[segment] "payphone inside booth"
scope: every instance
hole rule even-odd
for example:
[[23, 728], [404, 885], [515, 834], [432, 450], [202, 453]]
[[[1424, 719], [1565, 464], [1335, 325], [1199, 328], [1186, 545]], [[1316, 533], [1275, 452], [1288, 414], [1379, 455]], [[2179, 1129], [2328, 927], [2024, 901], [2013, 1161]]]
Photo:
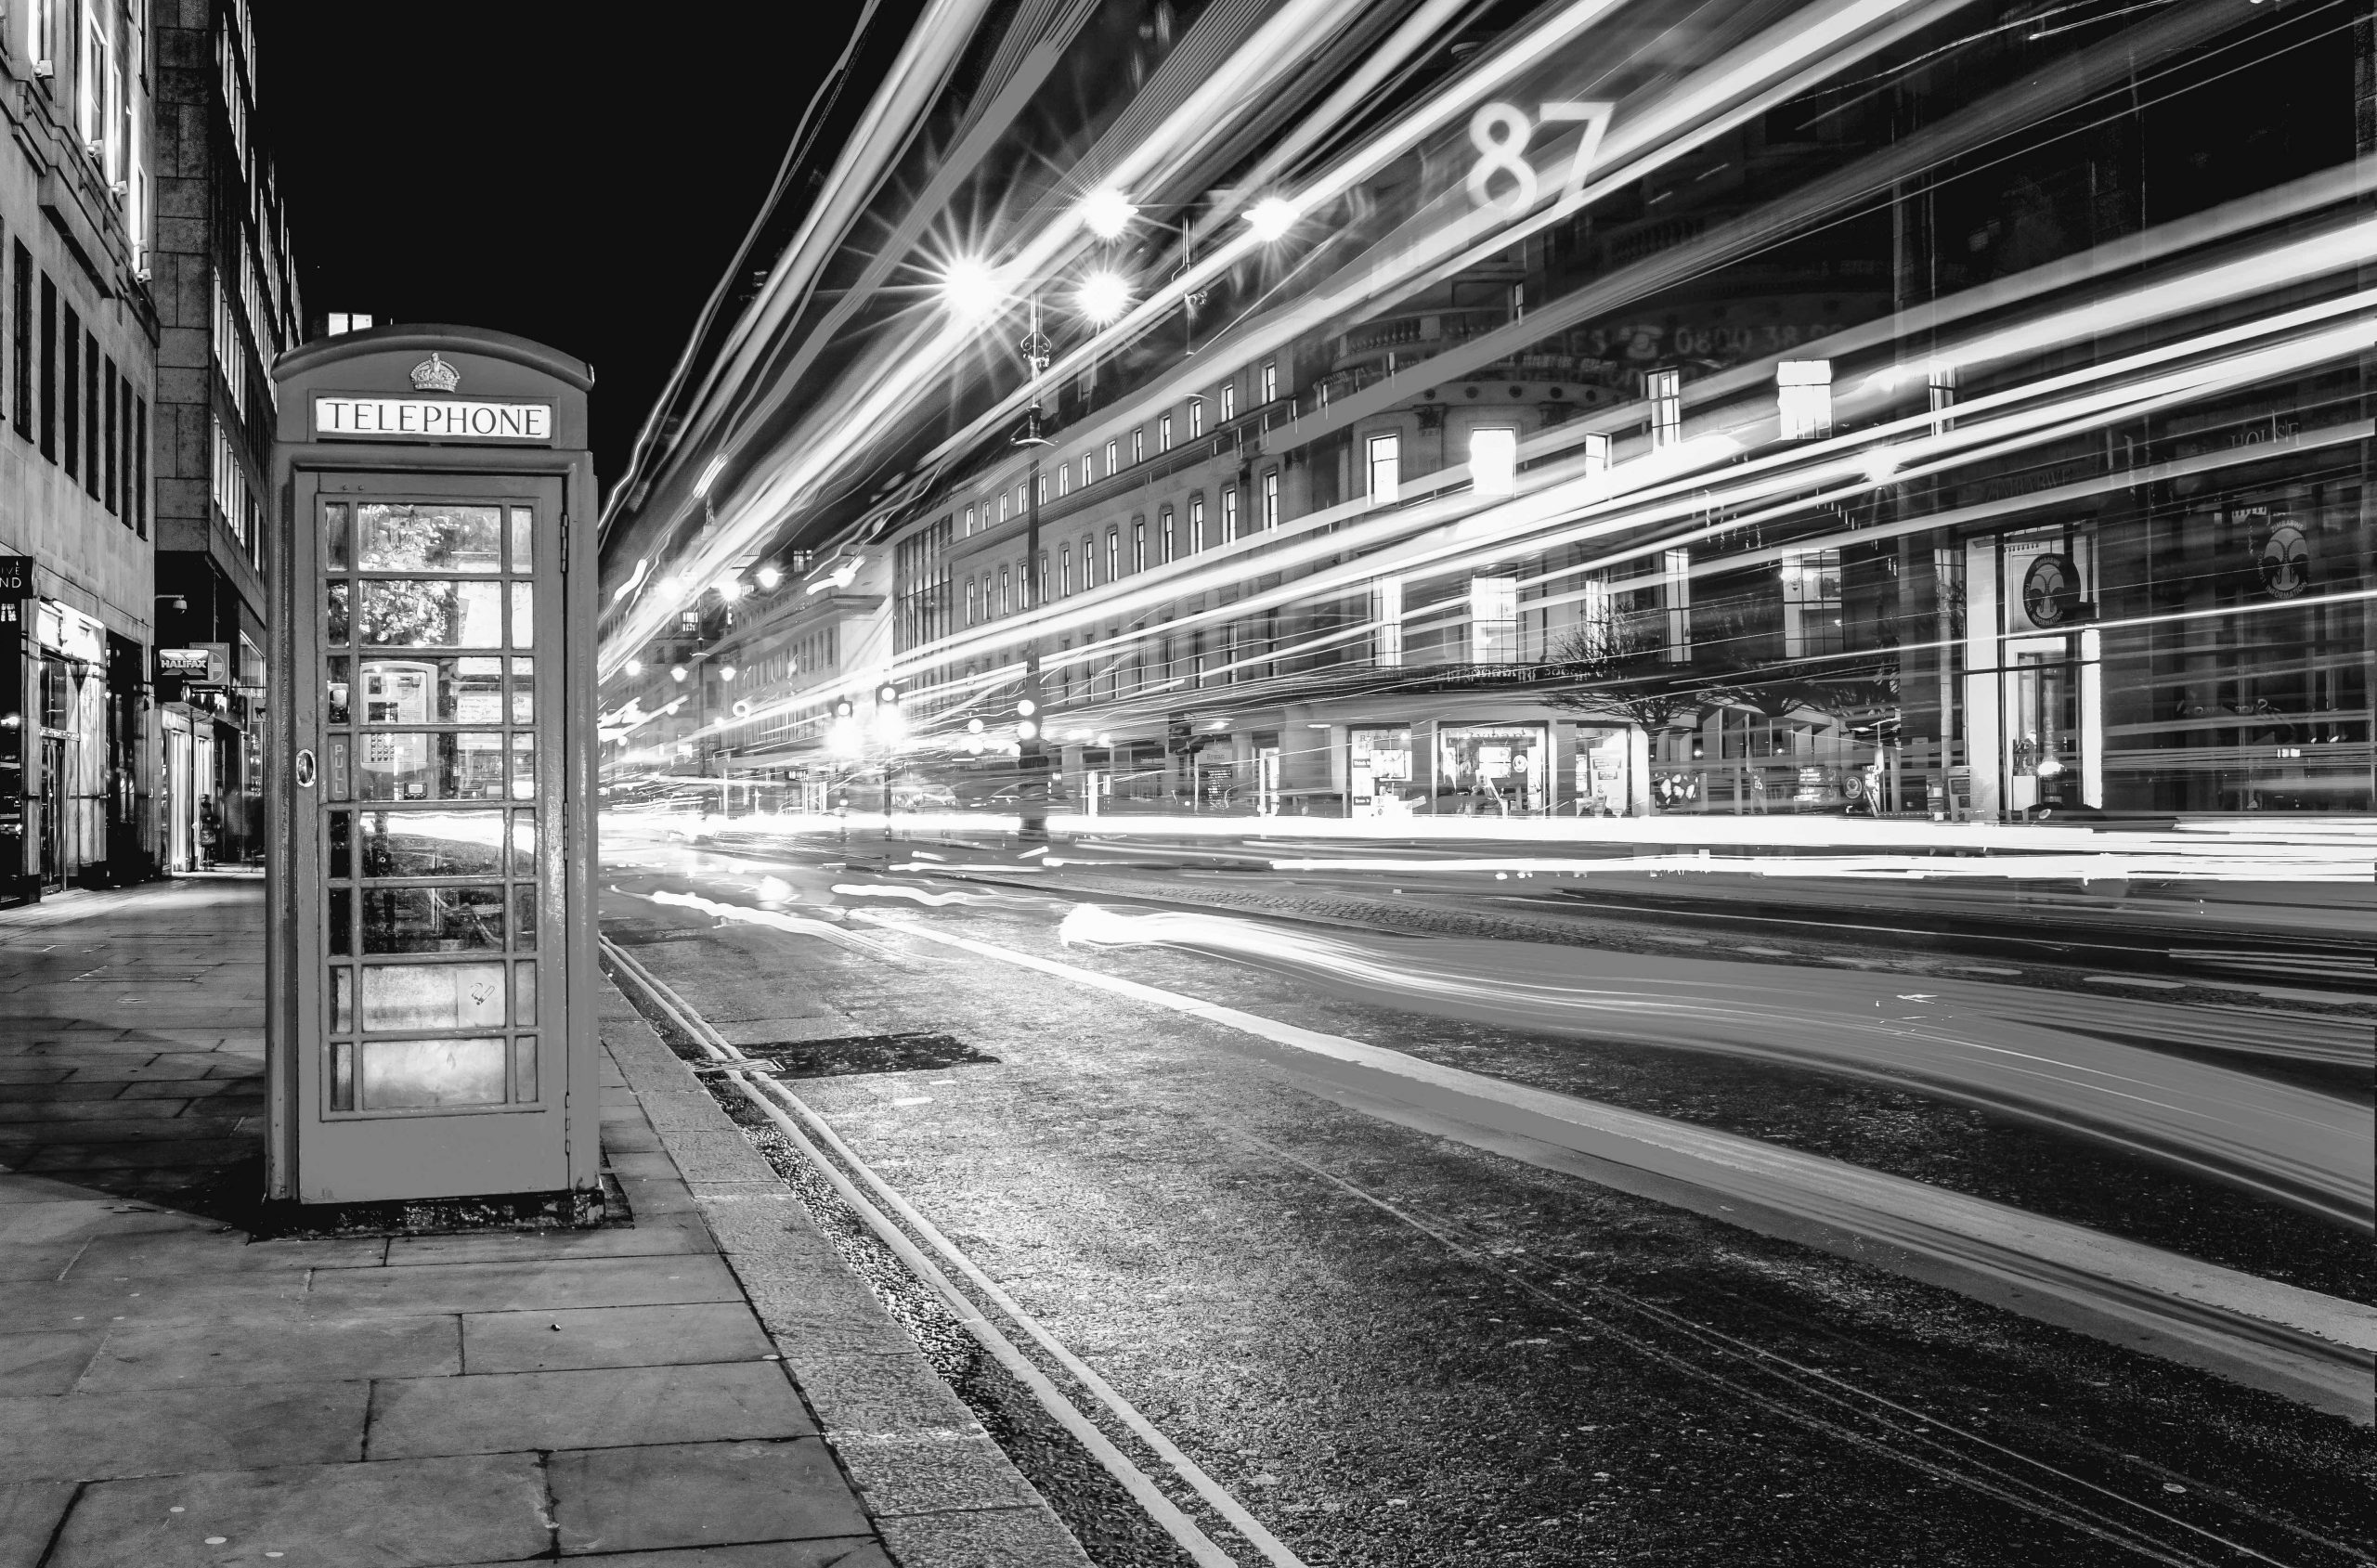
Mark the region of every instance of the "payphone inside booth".
[[527, 340], [473, 329], [405, 325], [336, 336], [291, 350], [274, 368], [279, 390], [269, 575], [275, 597], [268, 802], [268, 1194], [310, 1204], [541, 1196], [582, 1219], [599, 1205], [593, 883], [594, 494], [586, 430], [587, 366]]

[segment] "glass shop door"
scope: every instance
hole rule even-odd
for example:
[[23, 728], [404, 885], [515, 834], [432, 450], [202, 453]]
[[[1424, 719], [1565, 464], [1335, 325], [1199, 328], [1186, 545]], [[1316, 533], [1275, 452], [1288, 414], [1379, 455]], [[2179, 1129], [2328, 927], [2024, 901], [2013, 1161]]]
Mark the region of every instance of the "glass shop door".
[[298, 978], [297, 1172], [305, 1202], [555, 1191], [569, 1186], [563, 1108], [563, 917], [560, 482], [533, 476], [300, 474], [294, 565], [313, 607], [296, 629], [301, 670], [294, 724]]

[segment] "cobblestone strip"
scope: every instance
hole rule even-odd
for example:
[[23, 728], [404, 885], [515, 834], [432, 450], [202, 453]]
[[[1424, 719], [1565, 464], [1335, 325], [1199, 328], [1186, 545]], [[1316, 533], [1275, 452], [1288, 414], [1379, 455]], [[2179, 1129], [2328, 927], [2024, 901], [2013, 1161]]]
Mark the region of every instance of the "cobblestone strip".
[[921, 1349], [864, 1278], [849, 1267], [810, 1212], [692, 1071], [605, 980], [602, 1035], [669, 1155], [682, 1173], [703, 1218], [902, 1568], [1090, 1568], [1090, 1561], [1063, 1523], [932, 1367]]

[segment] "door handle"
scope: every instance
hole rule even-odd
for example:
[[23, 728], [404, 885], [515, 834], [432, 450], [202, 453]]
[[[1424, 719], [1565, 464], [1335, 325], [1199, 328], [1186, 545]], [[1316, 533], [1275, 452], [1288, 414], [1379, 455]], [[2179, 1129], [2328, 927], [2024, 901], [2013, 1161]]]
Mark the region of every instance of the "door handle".
[[294, 764], [295, 783], [299, 787], [309, 788], [314, 785], [316, 775], [316, 761], [314, 752], [309, 749], [300, 749], [296, 754]]

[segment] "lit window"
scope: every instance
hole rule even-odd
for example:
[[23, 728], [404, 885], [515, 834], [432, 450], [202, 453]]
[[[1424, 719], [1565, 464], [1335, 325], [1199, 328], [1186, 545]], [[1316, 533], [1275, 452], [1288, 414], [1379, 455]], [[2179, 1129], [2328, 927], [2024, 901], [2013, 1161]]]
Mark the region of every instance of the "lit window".
[[1158, 449], [1160, 453], [1171, 450], [1173, 443], [1173, 416], [1167, 412], [1160, 416], [1158, 429]]
[[1098, 580], [1097, 570], [1097, 541], [1094, 534], [1084, 538], [1081, 551], [1082, 585], [1085, 590], [1095, 587]]
[[1222, 490], [1222, 538], [1225, 543], [1235, 540], [1239, 534], [1239, 496], [1234, 486]]
[[[1161, 510], [1159, 520], [1161, 559], [1167, 563], [1176, 558], [1175, 513], [1171, 508], [1167, 507]], [[1190, 504], [1192, 521], [1200, 514], [1202, 502], [1192, 500]], [[1193, 541], [1190, 549], [1198, 548]], [[1194, 538], [1192, 523], [1192, 542]]]
[[1841, 651], [1841, 578], [1838, 550], [1824, 550], [1786, 554], [1780, 567], [1786, 657], [1798, 658]]
[[999, 568], [998, 580], [998, 614], [1003, 616], [1011, 613], [1011, 586], [1010, 568], [1003, 565]]
[[969, 505], [965, 509], [964, 519], [965, 533], [969, 536], [977, 530], [977, 508]]
[[1646, 394], [1652, 405], [1651, 434], [1653, 448], [1659, 449], [1677, 445], [1682, 440], [1681, 370], [1663, 369], [1647, 372], [1645, 382]]
[[[1205, 545], [1205, 503], [1201, 496], [1191, 498], [1188, 503], [1189, 524], [1189, 547], [1192, 552], [1201, 551]], [[1166, 560], [1171, 558], [1171, 534], [1168, 512], [1165, 534]]]
[[1097, 475], [1095, 455], [1085, 455], [1081, 460], [1082, 485], [1085, 487], [1095, 482]]
[[1517, 432], [1508, 427], [1485, 427], [1472, 431], [1469, 446], [1469, 466], [1475, 493], [1507, 496], [1516, 493]]
[[1072, 552], [1070, 545], [1062, 548], [1059, 553], [1059, 577], [1060, 591], [1068, 594], [1072, 591]]
[[1072, 471], [1069, 463], [1059, 466], [1058, 495], [1063, 497], [1070, 494]]
[[1105, 453], [1107, 473], [1111, 476], [1119, 470], [1119, 443], [1111, 439], [1106, 445]]
[[1262, 475], [1261, 515], [1261, 526], [1266, 530], [1276, 528], [1279, 522], [1279, 473], [1275, 468]]
[[1111, 582], [1120, 576], [1120, 549], [1119, 527], [1109, 526], [1106, 536], [1106, 558], [1105, 562], [1107, 581]]
[[1134, 428], [1131, 438], [1131, 460], [1135, 464], [1143, 460], [1145, 434], [1144, 427]]
[[1236, 384], [1232, 382], [1224, 384], [1221, 390], [1221, 419], [1226, 423], [1235, 417]]
[[967, 625], [971, 626], [978, 622], [981, 607], [981, 584], [969, 578], [967, 590]]
[[1507, 665], [1517, 660], [1518, 580], [1513, 577], [1475, 577], [1470, 581], [1471, 664]]
[[1188, 404], [1189, 435], [1192, 440], [1201, 436], [1203, 402], [1201, 398], [1192, 398]]
[[1780, 434], [1786, 440], [1820, 439], [1832, 434], [1832, 368], [1829, 360], [1782, 360], [1777, 363], [1776, 375]]
[[[1397, 500], [1399, 492], [1399, 434], [1391, 433], [1369, 437], [1367, 445], [1368, 494], [1372, 504], [1389, 504]], [[1272, 490], [1277, 475], [1266, 475], [1266, 528], [1275, 526], [1277, 519], [1273, 513]]]
[[1145, 521], [1135, 521], [1133, 525], [1132, 570], [1135, 574], [1145, 570], [1148, 564], [1147, 556], [1147, 530]]
[[1009, 515], [1009, 498], [1003, 492], [999, 498], [998, 508], [998, 515], [1001, 521], [1007, 520]]
[[1278, 364], [1274, 361], [1264, 364], [1260, 370], [1261, 402], [1267, 403], [1277, 400], [1279, 395], [1278, 385]]

